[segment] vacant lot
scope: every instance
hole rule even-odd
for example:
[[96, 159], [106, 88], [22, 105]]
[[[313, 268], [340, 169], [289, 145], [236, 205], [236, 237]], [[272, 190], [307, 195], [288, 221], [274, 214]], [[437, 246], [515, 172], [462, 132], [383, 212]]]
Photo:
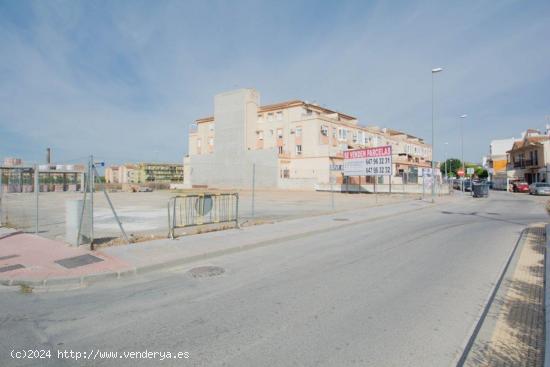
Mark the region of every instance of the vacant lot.
[[[339, 211], [377, 205], [398, 201], [419, 199], [421, 195], [383, 194], [354, 194], [319, 192], [256, 190], [254, 202], [254, 217], [252, 217], [252, 191], [240, 191], [239, 215], [243, 223], [258, 221], [276, 221], [306, 216], [312, 216], [332, 212], [332, 197], [334, 201], [334, 211]], [[178, 193], [169, 191], [156, 191], [147, 193], [113, 192], [109, 194], [119, 217], [128, 233], [139, 234], [167, 234], [167, 204], [169, 198]], [[52, 192], [39, 194], [39, 234], [49, 238], [64, 238], [65, 230], [65, 206], [67, 200], [82, 199], [83, 193]], [[36, 205], [34, 194], [30, 193], [4, 194], [2, 205], [3, 222], [32, 233], [35, 227]], [[94, 197], [94, 229], [96, 238], [121, 236], [103, 192], [95, 192]]]

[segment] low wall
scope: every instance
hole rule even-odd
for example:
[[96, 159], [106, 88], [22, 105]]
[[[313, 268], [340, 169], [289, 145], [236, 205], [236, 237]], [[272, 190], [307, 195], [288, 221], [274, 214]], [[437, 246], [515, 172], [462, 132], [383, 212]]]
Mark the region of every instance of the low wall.
[[[349, 184], [335, 185], [325, 184], [315, 184], [315, 191], [326, 191], [349, 192], [357, 192], [372, 193], [376, 192], [379, 193], [412, 194], [421, 194], [423, 193], [427, 195], [431, 193], [431, 187], [423, 187], [422, 185], [414, 184], [407, 184], [405, 185], [401, 184], [395, 185], [397, 184], [388, 185], [390, 184], [376, 184], [376, 189], [374, 184], [369, 184], [355, 185]], [[441, 185], [436, 185], [436, 194], [441, 195], [439, 194], [445, 195], [449, 194], [451, 190], [450, 190], [448, 185], [445, 184]]]

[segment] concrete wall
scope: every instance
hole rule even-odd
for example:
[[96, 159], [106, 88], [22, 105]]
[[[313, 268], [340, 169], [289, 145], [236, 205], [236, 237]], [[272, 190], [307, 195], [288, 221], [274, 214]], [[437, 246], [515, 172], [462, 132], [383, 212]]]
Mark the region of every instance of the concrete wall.
[[[186, 159], [189, 174], [184, 176], [187, 187], [202, 185], [219, 188], [231, 188], [250, 187], [252, 183], [253, 164], [256, 164], [256, 187], [261, 188], [277, 188], [278, 174], [278, 161], [276, 149], [253, 150], [256, 142], [256, 123], [258, 116], [259, 95], [254, 89], [242, 89], [215, 95], [214, 119], [215, 123], [215, 146], [211, 154], [192, 155]], [[205, 149], [204, 142], [201, 148]]]

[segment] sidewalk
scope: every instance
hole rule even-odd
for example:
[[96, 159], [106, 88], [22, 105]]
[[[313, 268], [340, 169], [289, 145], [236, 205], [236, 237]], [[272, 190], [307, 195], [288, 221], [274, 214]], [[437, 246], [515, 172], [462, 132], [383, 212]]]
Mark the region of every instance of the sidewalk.
[[13, 234], [0, 239], [0, 284], [9, 285], [25, 285], [33, 287], [47, 287], [59, 285], [74, 286], [81, 286], [100, 280], [113, 279], [166, 268], [273, 244], [281, 240], [299, 238], [310, 234], [327, 232], [337, 228], [356, 225], [433, 206], [420, 200], [392, 204], [314, 217], [303, 218], [267, 224], [181, 237], [175, 240], [165, 239], [105, 248], [95, 251], [71, 247], [62, 242], [50, 240], [28, 234]]
[[544, 283], [545, 229], [544, 225], [534, 225], [525, 230], [523, 236], [524, 243], [517, 256], [517, 262], [504, 283], [500, 293], [491, 307], [487, 324], [475, 344], [469, 357], [466, 361], [465, 366], [489, 366], [496, 367], [527, 366], [542, 367], [544, 356]]

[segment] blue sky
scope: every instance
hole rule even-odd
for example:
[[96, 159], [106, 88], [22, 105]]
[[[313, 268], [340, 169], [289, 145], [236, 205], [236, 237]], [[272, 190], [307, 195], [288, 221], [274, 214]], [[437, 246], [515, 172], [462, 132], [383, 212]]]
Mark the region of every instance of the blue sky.
[[194, 119], [212, 114], [214, 94], [235, 88], [252, 87], [260, 91], [263, 104], [295, 99], [313, 101], [358, 117], [362, 124], [398, 128], [431, 140], [431, 68], [444, 67], [436, 80], [436, 158], [443, 159], [445, 146], [449, 157], [459, 155], [458, 117], [465, 112], [465, 159], [479, 162], [491, 139], [517, 136], [528, 127], [543, 129], [550, 111], [550, 2], [521, 0], [477, 1], [223, 1], [28, 1], [0, 0], [0, 156], [19, 156], [30, 162], [43, 162], [45, 147], [52, 147], [55, 161], [75, 162], [92, 153], [109, 163], [155, 160], [180, 161], [187, 150], [187, 127]]

